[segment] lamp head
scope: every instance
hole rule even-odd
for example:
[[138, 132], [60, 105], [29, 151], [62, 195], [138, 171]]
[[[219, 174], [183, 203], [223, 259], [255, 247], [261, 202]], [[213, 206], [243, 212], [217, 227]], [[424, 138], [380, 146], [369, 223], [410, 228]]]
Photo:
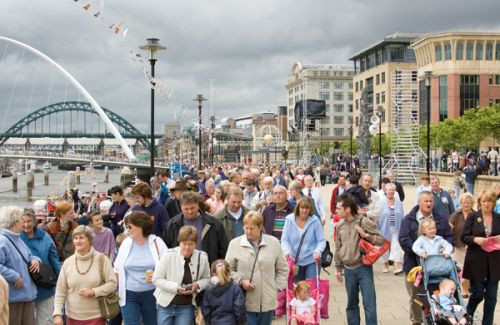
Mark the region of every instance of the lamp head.
[[166, 50], [166, 47], [160, 44], [158, 38], [148, 38], [147, 40], [147, 44], [140, 46], [138, 48], [146, 51], [150, 51], [150, 60], [157, 60], [157, 52], [161, 50]]

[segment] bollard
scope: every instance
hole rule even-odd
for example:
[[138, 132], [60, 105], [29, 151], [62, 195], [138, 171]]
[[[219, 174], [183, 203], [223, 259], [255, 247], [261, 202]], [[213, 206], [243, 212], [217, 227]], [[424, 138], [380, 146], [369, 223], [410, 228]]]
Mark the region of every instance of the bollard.
[[120, 185], [122, 189], [126, 188], [129, 183], [130, 185], [130, 183], [133, 178], [133, 174], [129, 167], [123, 167], [120, 172]]
[[68, 193], [71, 189], [75, 188], [75, 173], [71, 171], [69, 172], [68, 173]]
[[49, 174], [48, 170], [44, 170], [44, 185], [47, 186], [49, 185]]
[[109, 183], [109, 170], [108, 166], [105, 166], [104, 169], [104, 183]]
[[12, 191], [15, 193], [17, 193], [18, 189], [18, 176], [17, 171], [13, 171], [12, 174]]
[[32, 202], [33, 191], [34, 185], [34, 172], [31, 170], [26, 173], [27, 189], [27, 200], [28, 202]]
[[80, 179], [80, 167], [76, 167], [75, 177], [76, 179], [76, 184], [79, 185], [81, 184]]

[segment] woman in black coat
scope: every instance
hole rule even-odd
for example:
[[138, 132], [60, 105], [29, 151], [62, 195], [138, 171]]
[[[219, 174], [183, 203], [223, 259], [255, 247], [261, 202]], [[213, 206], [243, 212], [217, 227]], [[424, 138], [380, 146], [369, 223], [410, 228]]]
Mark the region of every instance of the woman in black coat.
[[471, 286], [470, 290], [471, 294], [467, 306], [467, 313], [472, 317], [478, 305], [483, 299], [485, 300], [483, 314], [483, 325], [493, 324], [494, 313], [497, 299], [498, 282], [500, 279], [500, 250], [493, 250], [489, 252], [485, 250], [491, 245], [500, 243], [500, 215], [493, 212], [496, 201], [496, 196], [493, 190], [483, 190], [479, 196], [478, 202], [479, 211], [473, 213], [466, 219], [462, 236], [462, 241], [468, 245], [464, 264], [463, 277], [470, 280]]

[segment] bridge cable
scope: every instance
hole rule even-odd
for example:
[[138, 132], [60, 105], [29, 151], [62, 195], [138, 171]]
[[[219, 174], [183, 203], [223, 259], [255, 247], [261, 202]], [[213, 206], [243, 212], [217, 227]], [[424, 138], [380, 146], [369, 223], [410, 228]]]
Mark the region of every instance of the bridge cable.
[[12, 102], [13, 97], [18, 80], [19, 74], [19, 72], [23, 64], [23, 61], [25, 53], [25, 49], [23, 49], [22, 53], [17, 70], [16, 77], [15, 75], [13, 86], [12, 85], [10, 96], [7, 107], [7, 111], [5, 112], [1, 129], [5, 131], [5, 126], [7, 117], [9, 114], [10, 110], [10, 106]]

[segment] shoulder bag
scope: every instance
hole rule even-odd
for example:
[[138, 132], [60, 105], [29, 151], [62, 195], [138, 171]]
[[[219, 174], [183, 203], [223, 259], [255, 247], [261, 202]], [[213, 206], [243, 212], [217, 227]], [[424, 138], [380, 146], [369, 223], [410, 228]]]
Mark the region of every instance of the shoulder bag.
[[305, 230], [301, 237], [295, 258], [295, 259], [293, 267], [293, 275], [295, 276], [297, 275], [299, 271], [299, 267], [297, 264], [300, 253], [305, 236], [309, 228], [309, 227], [305, 229]]
[[[372, 265], [377, 261], [379, 257], [385, 254], [385, 252], [389, 250], [390, 246], [390, 241], [386, 240], [382, 246], [378, 247], [374, 245], [368, 241], [363, 238], [360, 238], [359, 247], [360, 252], [362, 256], [362, 263], [365, 265]], [[362, 221], [364, 218], [363, 216], [360, 221], [360, 227], [362, 227]]]
[[9, 237], [4, 235], [4, 237], [8, 239], [20, 255], [23, 260], [27, 265], [30, 276], [36, 285], [41, 287], [48, 288], [54, 288], [57, 283], [57, 276], [53, 268], [50, 264], [39, 263], [39, 272], [34, 272], [30, 271], [30, 263], [25, 259], [23, 255], [18, 248], [14, 243]]
[[326, 268], [330, 266], [332, 264], [333, 258], [333, 254], [330, 249], [330, 245], [328, 240], [326, 240], [326, 245], [324, 251], [322, 252], [321, 259], [321, 266], [322, 268]]
[[[108, 321], [116, 317], [120, 312], [119, 301], [119, 297], [115, 291], [106, 296], [97, 297], [102, 317], [103, 317]], [[100, 285], [105, 284], [104, 271], [104, 260], [106, 257], [102, 254], [99, 258], [99, 263]]]

